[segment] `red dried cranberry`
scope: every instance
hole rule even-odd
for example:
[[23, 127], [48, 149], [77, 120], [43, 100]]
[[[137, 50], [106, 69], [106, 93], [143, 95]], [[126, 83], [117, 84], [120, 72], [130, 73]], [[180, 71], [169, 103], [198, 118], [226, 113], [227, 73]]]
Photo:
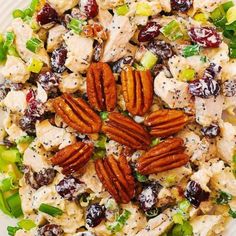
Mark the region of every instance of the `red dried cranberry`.
[[214, 63], [211, 63], [209, 67], [207, 68], [206, 69], [203, 75], [203, 78], [201, 79], [215, 79], [215, 78], [220, 71], [221, 71], [222, 67]]
[[62, 230], [61, 226], [54, 224], [48, 224], [43, 226], [38, 229], [38, 236], [62, 236], [64, 233], [63, 228]]
[[197, 27], [195, 28], [191, 28], [189, 32], [189, 35], [193, 42], [198, 43], [200, 46], [208, 48], [217, 48], [221, 44], [222, 40], [219, 33], [217, 32], [215, 28], [211, 27]]
[[0, 101], [4, 99], [9, 91], [11, 90], [8, 88], [3, 84], [1, 84], [0, 87]]
[[223, 94], [223, 95], [227, 97], [231, 97], [236, 96], [236, 80], [228, 80], [224, 82], [222, 86]]
[[148, 22], [140, 31], [138, 37], [138, 41], [141, 42], [145, 42], [149, 41], [153, 39], [159, 35], [161, 26], [155, 22]]
[[204, 191], [198, 183], [194, 181], [190, 181], [187, 186], [187, 189], [186, 189], [184, 194], [185, 196], [192, 205], [197, 208], [200, 204], [203, 200], [204, 201], [208, 200], [209, 196], [209, 193]]
[[205, 136], [211, 138], [213, 138], [219, 135], [220, 133], [220, 127], [216, 124], [211, 124], [210, 126], [204, 127], [201, 129], [201, 133]]
[[19, 124], [20, 128], [24, 131], [29, 135], [35, 135], [36, 131], [35, 128], [35, 124], [37, 120], [36, 118], [31, 116], [25, 115], [20, 119]]
[[191, 0], [171, 0], [171, 6], [172, 10], [180, 11], [181, 12], [185, 12], [189, 10], [192, 6], [193, 5], [193, 1]]
[[96, 1], [97, 0], [81, 0], [80, 3], [82, 12], [84, 12], [87, 17], [88, 18], [90, 19], [96, 17], [98, 13], [99, 9], [98, 5]]
[[58, 14], [55, 9], [51, 7], [47, 2], [39, 12], [38, 11], [37, 17], [37, 21], [42, 25], [48, 24], [49, 23], [56, 22], [58, 19]]
[[87, 210], [86, 215], [86, 223], [91, 227], [95, 227], [100, 224], [103, 219], [105, 218], [105, 209], [104, 205], [100, 205], [96, 203], [96, 204], [91, 204]]
[[55, 187], [58, 194], [64, 198], [71, 201], [72, 199], [73, 201], [76, 197], [76, 194], [81, 186], [81, 182], [77, 179], [72, 176], [68, 176], [61, 180]]
[[26, 99], [27, 103], [31, 103], [30, 102], [35, 99], [36, 95], [34, 91], [35, 90], [30, 89], [28, 93], [26, 95]]
[[66, 68], [65, 65], [66, 60], [67, 56], [67, 49], [64, 47], [62, 47], [57, 49], [52, 52], [51, 61], [52, 70], [55, 72], [60, 73], [64, 72]]
[[95, 44], [93, 54], [93, 61], [98, 62], [101, 60], [103, 53], [103, 47], [104, 47], [102, 43], [100, 43], [97, 41], [95, 41]]
[[112, 71], [115, 73], [120, 73], [125, 66], [128, 65], [132, 65], [134, 60], [132, 56], [126, 56], [128, 57], [124, 57], [113, 63], [112, 67]]
[[156, 55], [162, 59], [167, 59], [173, 56], [173, 52], [172, 47], [169, 43], [167, 43], [164, 41], [153, 41], [148, 44], [147, 49], [149, 50]]

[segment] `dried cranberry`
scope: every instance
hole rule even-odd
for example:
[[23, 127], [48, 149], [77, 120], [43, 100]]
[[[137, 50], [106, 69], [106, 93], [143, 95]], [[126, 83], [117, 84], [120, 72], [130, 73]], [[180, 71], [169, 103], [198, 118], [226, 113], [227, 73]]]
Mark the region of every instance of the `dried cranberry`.
[[86, 215], [86, 223], [91, 227], [95, 227], [100, 224], [103, 219], [105, 218], [105, 209], [104, 205], [100, 205], [96, 203], [96, 204], [91, 204], [87, 210]]
[[88, 231], [84, 232], [80, 232], [75, 235], [77, 236], [97, 236], [95, 234]]
[[155, 22], [148, 22], [140, 31], [138, 37], [138, 41], [141, 42], [145, 42], [149, 41], [153, 39], [159, 35], [161, 26]]
[[132, 56], [126, 56], [128, 57], [124, 57], [113, 63], [112, 70], [115, 73], [120, 73], [125, 66], [126, 65], [132, 65], [134, 60]]
[[98, 13], [99, 9], [98, 5], [96, 1], [97, 0], [81, 0], [80, 3], [82, 12], [84, 12], [89, 19], [96, 17]]
[[98, 62], [101, 60], [103, 53], [103, 44], [98, 42], [99, 41], [95, 41], [95, 44], [93, 54], [93, 61]]
[[224, 82], [222, 86], [223, 94], [223, 95], [227, 97], [231, 97], [236, 96], [236, 80], [228, 80]]
[[8, 88], [3, 84], [1, 84], [0, 87], [0, 101], [4, 99], [9, 91], [11, 90]]
[[14, 90], [18, 91], [23, 89], [24, 85], [21, 83], [13, 83], [11, 84], [14, 89]]
[[55, 186], [56, 190], [57, 191], [59, 195], [68, 200], [74, 200], [76, 198], [76, 194], [80, 187], [81, 182], [77, 179], [72, 176], [68, 176], [63, 179]]
[[204, 201], [208, 200], [209, 196], [209, 193], [204, 191], [198, 183], [194, 181], [190, 181], [187, 186], [187, 189], [186, 189], [184, 194], [185, 196], [191, 204], [195, 207], [199, 207], [200, 203], [203, 201]]
[[220, 127], [216, 124], [211, 124], [210, 126], [204, 127], [201, 129], [202, 134], [207, 137], [212, 138], [216, 137], [217, 136], [220, 134]]
[[62, 47], [57, 49], [52, 52], [51, 61], [52, 70], [55, 72], [60, 73], [64, 72], [66, 69], [65, 64], [67, 56], [67, 49], [64, 47]]
[[58, 19], [58, 14], [55, 9], [51, 7], [47, 2], [39, 12], [38, 11], [37, 17], [37, 21], [42, 25], [48, 24], [49, 23], [56, 22]]
[[61, 226], [54, 224], [48, 224], [43, 226], [38, 229], [38, 236], [62, 236], [64, 233], [63, 228], [62, 230]]
[[172, 47], [169, 43], [167, 43], [164, 41], [153, 41], [149, 43], [147, 47], [148, 49], [149, 50], [156, 55], [162, 59], [167, 59], [173, 56], [173, 52]]
[[35, 130], [35, 124], [37, 120], [36, 118], [31, 116], [25, 115], [19, 120], [19, 125], [21, 129], [27, 133], [29, 135], [35, 135], [36, 131]]
[[180, 11], [181, 12], [185, 12], [189, 10], [192, 6], [193, 5], [193, 1], [191, 0], [171, 0], [171, 6], [172, 10]]
[[203, 78], [201, 79], [215, 79], [215, 78], [220, 71], [221, 71], [222, 67], [214, 63], [211, 63], [209, 67], [207, 68], [206, 69], [203, 75]]
[[195, 28], [191, 28], [189, 32], [189, 35], [193, 42], [198, 43], [200, 46], [208, 48], [217, 48], [221, 44], [222, 40], [219, 33], [217, 32], [215, 28], [211, 27], [197, 27]]
[[156, 77], [164, 68], [163, 64], [156, 64], [152, 69], [151, 71], [154, 77]]

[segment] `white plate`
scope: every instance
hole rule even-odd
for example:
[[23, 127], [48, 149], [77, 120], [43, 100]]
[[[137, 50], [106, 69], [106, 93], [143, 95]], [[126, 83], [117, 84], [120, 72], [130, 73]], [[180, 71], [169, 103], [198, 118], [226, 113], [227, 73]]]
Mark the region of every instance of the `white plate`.
[[[3, 32], [10, 24], [12, 19], [11, 12], [15, 9], [19, 8], [22, 9], [28, 5], [31, 1], [29, 0], [1, 0], [0, 13], [0, 32]], [[16, 221], [16, 220], [10, 218], [4, 215], [0, 212], [0, 236], [8, 236], [6, 229], [8, 225], [15, 225]], [[224, 233], [223, 236], [236, 236], [236, 228], [235, 221], [228, 225], [228, 229], [227, 232]]]

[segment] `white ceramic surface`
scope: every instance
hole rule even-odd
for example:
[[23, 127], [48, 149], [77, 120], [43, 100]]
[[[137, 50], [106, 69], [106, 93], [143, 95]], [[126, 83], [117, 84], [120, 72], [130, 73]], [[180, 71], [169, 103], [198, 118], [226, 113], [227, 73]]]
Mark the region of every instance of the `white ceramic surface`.
[[[11, 14], [12, 10], [19, 8], [23, 9], [25, 7], [29, 4], [30, 0], [0, 0], [0, 32], [4, 31], [10, 24], [10, 23], [12, 19]], [[7, 225], [15, 225], [16, 221], [16, 220], [10, 218], [4, 215], [0, 212], [0, 236], [8, 236], [6, 229]], [[228, 225], [227, 233], [226, 231], [223, 235], [224, 236], [236, 236], [236, 221], [232, 222]]]

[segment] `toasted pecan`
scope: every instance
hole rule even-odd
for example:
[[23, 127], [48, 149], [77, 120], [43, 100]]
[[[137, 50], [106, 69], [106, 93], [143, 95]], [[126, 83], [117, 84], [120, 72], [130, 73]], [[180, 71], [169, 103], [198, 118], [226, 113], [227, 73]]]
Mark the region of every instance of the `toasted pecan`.
[[184, 127], [187, 123], [189, 119], [187, 115], [183, 112], [178, 110], [170, 110], [166, 109], [164, 110], [160, 110], [153, 112], [146, 117], [144, 123], [147, 126], [151, 128], [150, 133], [152, 136], [159, 137], [167, 137], [176, 133], [183, 129]]
[[120, 156], [118, 160], [118, 162], [113, 156], [109, 156], [103, 160], [99, 159], [95, 162], [95, 166], [97, 174], [100, 180], [103, 184], [105, 188], [114, 198], [118, 203], [128, 203], [134, 197], [135, 189], [135, 184], [131, 169], [125, 157], [124, 156]]
[[97, 63], [92, 63], [89, 68], [87, 74], [87, 93], [90, 105], [96, 110], [100, 111], [104, 110], [111, 111], [115, 108], [117, 100], [117, 96], [115, 79], [110, 67], [107, 63], [99, 62]]
[[93, 152], [93, 147], [91, 144], [87, 144], [82, 142], [77, 142], [77, 143], [67, 146], [58, 152], [52, 157], [51, 162], [55, 165], [59, 165], [63, 169], [62, 173], [68, 175], [78, 171], [84, 167], [90, 159], [91, 156]]
[[139, 124], [138, 124], [132, 119], [121, 114], [116, 112], [113, 112], [109, 114], [108, 119], [103, 125], [102, 127], [102, 131], [111, 139], [116, 141], [117, 142], [134, 149], [147, 149], [150, 144], [150, 137], [146, 130]]
[[134, 70], [129, 66], [128, 66], [122, 71], [121, 76], [121, 78], [123, 94], [126, 105], [127, 110], [133, 115], [139, 115], [141, 116], [145, 114], [150, 108], [152, 104], [153, 100], [153, 79], [150, 71], [148, 70], [144, 71], [140, 71]]
[[57, 98], [53, 101], [53, 106], [55, 110], [56, 113], [62, 118], [65, 123], [79, 132], [84, 133], [90, 134], [91, 133], [96, 133], [100, 131], [101, 125], [102, 123], [100, 118], [90, 107], [82, 98], [76, 98], [66, 93], [61, 96]]
[[142, 156], [138, 159], [137, 166], [138, 171], [142, 174], [146, 175], [165, 171], [173, 169], [184, 165], [189, 161], [189, 157], [188, 155], [184, 153], [185, 148], [183, 139], [179, 138], [170, 138], [155, 146], [148, 151]]

